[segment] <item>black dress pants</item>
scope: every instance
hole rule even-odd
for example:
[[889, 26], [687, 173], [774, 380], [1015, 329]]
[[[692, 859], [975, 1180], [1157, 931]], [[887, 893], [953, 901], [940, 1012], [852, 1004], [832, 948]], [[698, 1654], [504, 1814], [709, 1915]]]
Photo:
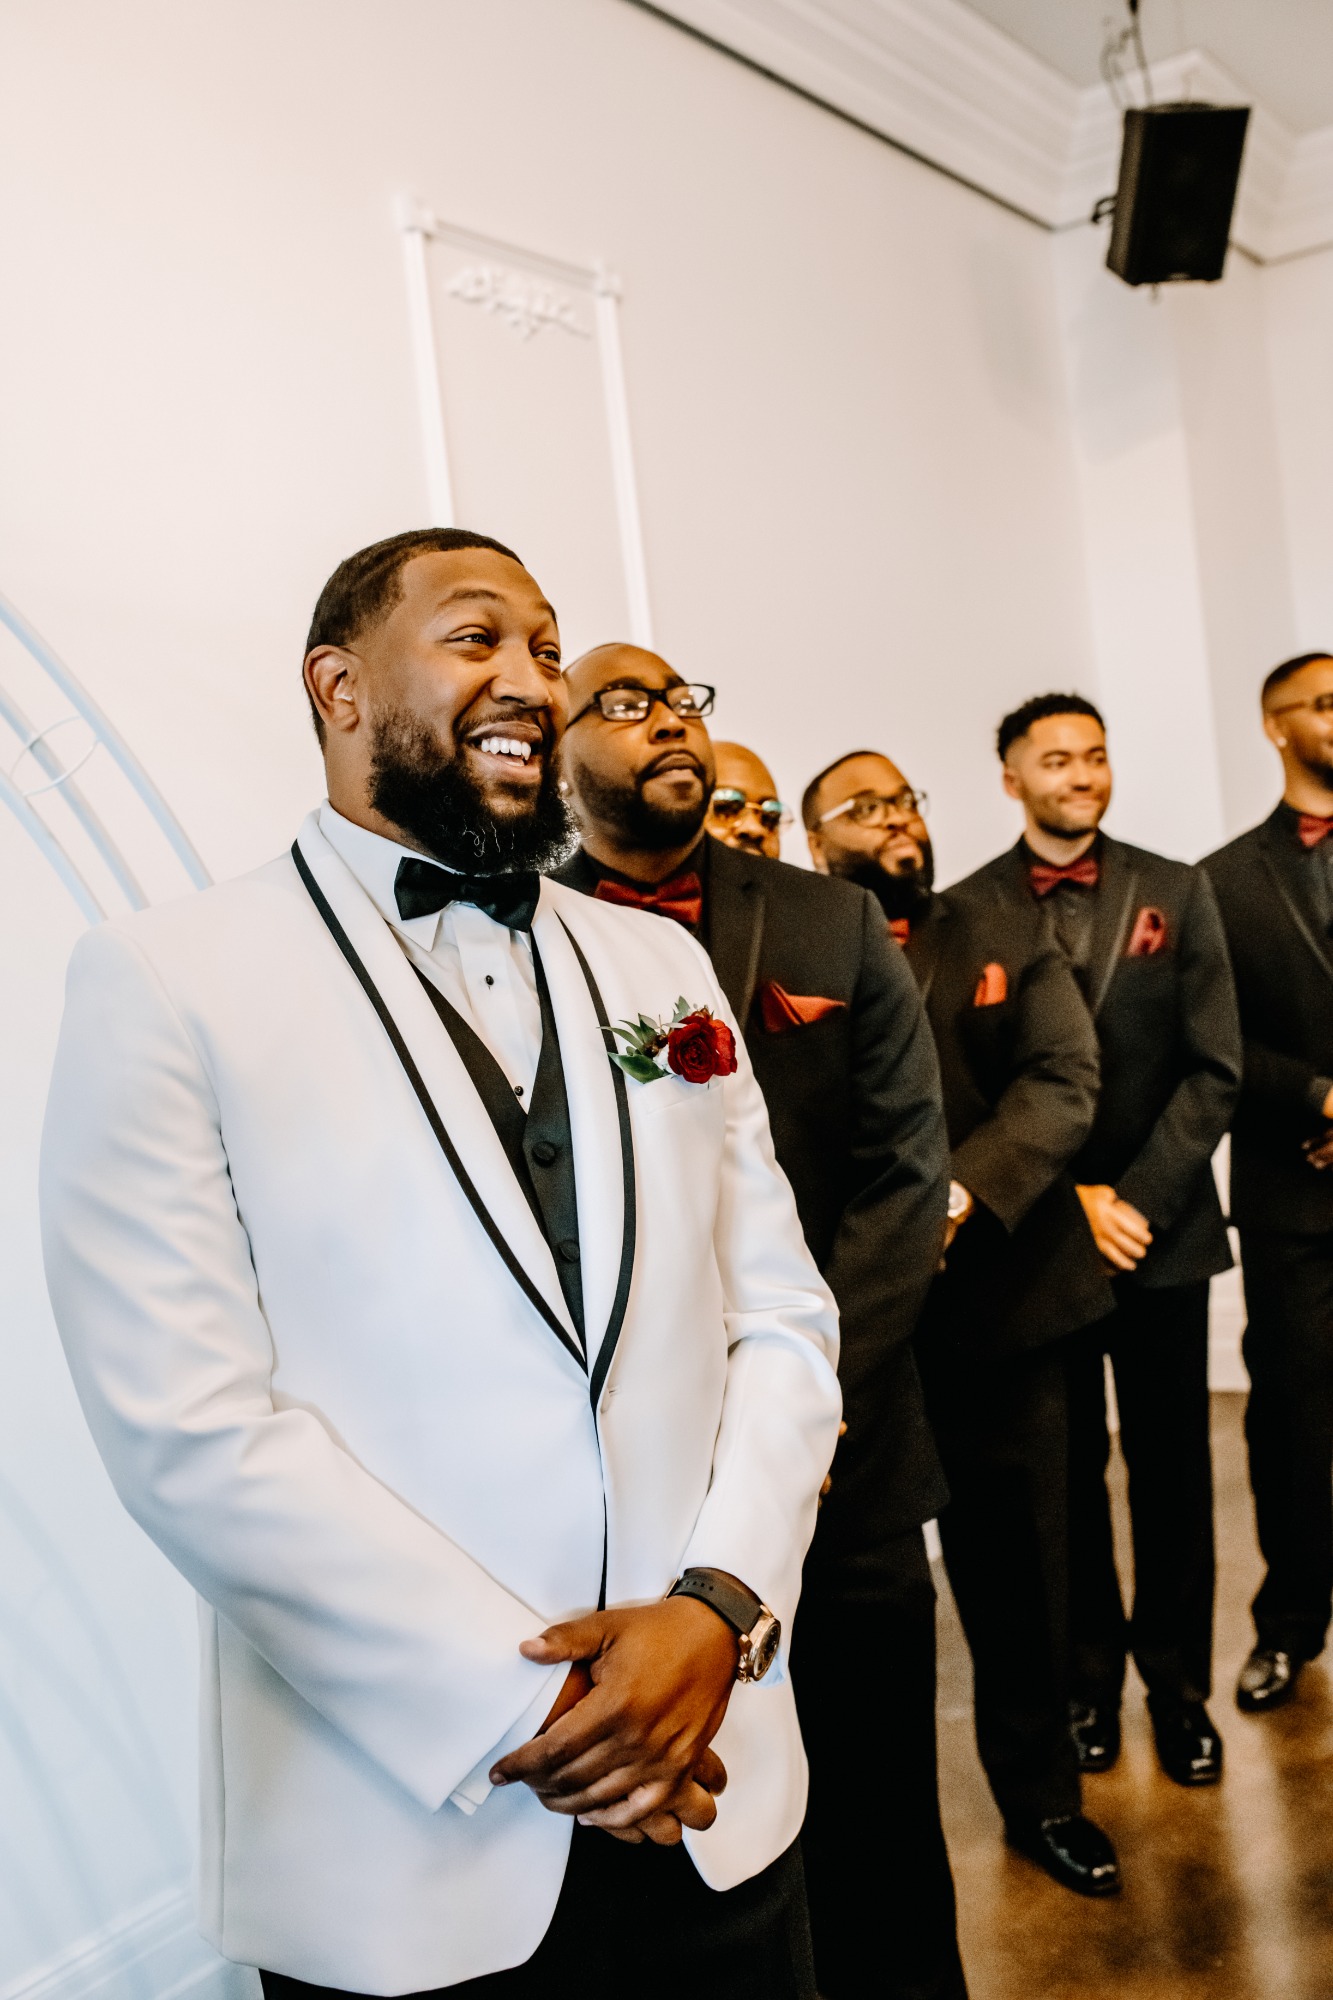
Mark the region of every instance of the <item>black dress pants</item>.
[[[621, 1994], [654, 2000], [817, 2000], [800, 1848], [796, 1843], [766, 1869], [730, 1891], [716, 1892], [705, 1886], [682, 1845], [669, 1848], [621, 1843], [605, 1832], [575, 1825], [567, 1870], [551, 1925], [533, 1956], [521, 1966], [412, 1996], [407, 2000], [585, 2000]], [[342, 1989], [314, 1986], [282, 1975], [262, 1972], [264, 2000], [365, 2000]]]
[[[1215, 1571], [1208, 1382], [1208, 1281], [1185, 1286], [1152, 1288], [1117, 1281], [1115, 1312], [1066, 1342], [1070, 1404], [1070, 1596], [1071, 1694], [1080, 1702], [1114, 1709], [1120, 1702], [1127, 1657], [1131, 1652], [1150, 1696], [1164, 1703], [1205, 1700], [1210, 1692]], [[1128, 1471], [1134, 1566], [1133, 1611], [1126, 1620], [1115, 1562], [1107, 1473], [1110, 1452], [1103, 1357], [1110, 1353], [1120, 1420], [1120, 1443]]]
[[1310, 1660], [1323, 1649], [1333, 1607], [1333, 1235], [1297, 1236], [1241, 1231], [1241, 1256], [1248, 1321], [1242, 1348], [1251, 1383], [1246, 1429], [1258, 1538], [1267, 1573], [1252, 1606], [1258, 1644]]
[[952, 1496], [939, 1521], [945, 1565], [973, 1662], [977, 1751], [1005, 1821], [1027, 1822], [1078, 1812], [1081, 1792], [1076, 1753], [1068, 1728], [1067, 1392], [1062, 1341], [1015, 1356], [975, 1360], [953, 1341], [926, 1344], [921, 1358], [927, 1406]]
[[[851, 2000], [870, 1992], [879, 2000], [967, 2000], [957, 1941], [954, 1887], [940, 1817], [937, 1783], [935, 1593], [922, 1532], [919, 1527], [859, 1559], [822, 1559], [817, 1535], [793, 1632], [792, 1675], [810, 1769], [810, 1798], [802, 1839], [818, 1988], [825, 2000]], [[873, 1660], [877, 1692], [873, 1715], [854, 1723], [848, 1710], [858, 1659]]]

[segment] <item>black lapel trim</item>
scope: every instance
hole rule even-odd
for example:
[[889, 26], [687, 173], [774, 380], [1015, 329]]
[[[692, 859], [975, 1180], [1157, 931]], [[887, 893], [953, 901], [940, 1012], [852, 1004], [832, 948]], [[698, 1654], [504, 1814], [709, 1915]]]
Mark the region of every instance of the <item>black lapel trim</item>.
[[1328, 954], [1309, 925], [1289, 882], [1285, 879], [1284, 872], [1272, 850], [1269, 838], [1264, 838], [1261, 849], [1265, 865], [1276, 886], [1289, 915], [1326, 975], [1333, 979], [1333, 967]]
[[[1117, 844], [1103, 837], [1103, 886], [1096, 892], [1100, 905], [1096, 925], [1093, 963], [1089, 967], [1089, 1009], [1095, 1019], [1100, 1011], [1128, 940], [1139, 876]], [[1113, 891], [1115, 878], [1124, 867], [1128, 872], [1118, 906], [1114, 902]], [[1109, 914], [1110, 922], [1103, 920]]]
[[300, 877], [324, 923], [367, 996], [381, 1022], [437, 1140], [465, 1196], [499, 1256], [539, 1315], [583, 1370], [588, 1366], [583, 1352], [550, 1307], [508, 1245], [467, 1172], [394, 1019], [370, 975], [306, 863], [296, 842], [290, 851]]
[[[635, 1163], [625, 1078], [618, 1066], [610, 1063], [615, 1093], [621, 1150], [623, 1191], [623, 1228], [621, 1261], [611, 1310], [590, 1378], [590, 1400], [595, 1411], [621, 1334], [628, 1302], [635, 1258], [637, 1227]], [[608, 1030], [610, 1024], [600, 992], [585, 955], [564, 921], [560, 920], [587, 984], [601, 1030]]]

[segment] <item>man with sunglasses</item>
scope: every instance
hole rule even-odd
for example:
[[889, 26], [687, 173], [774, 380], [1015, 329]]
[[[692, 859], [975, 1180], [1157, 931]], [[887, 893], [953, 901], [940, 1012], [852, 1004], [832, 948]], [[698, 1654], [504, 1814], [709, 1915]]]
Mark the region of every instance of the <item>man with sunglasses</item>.
[[953, 1230], [943, 1270], [933, 1283], [915, 1340], [927, 1400], [951, 1493], [939, 1521], [945, 1563], [973, 1660], [976, 1745], [1011, 1842], [1064, 1886], [1087, 1896], [1108, 1896], [1120, 1887], [1114, 1848], [1081, 1810], [1079, 1767], [1066, 1722], [1066, 1337], [1110, 1309], [1112, 1298], [1066, 1168], [1093, 1125], [1098, 1071], [1095, 1034], [1075, 982], [1038, 906], [1010, 910], [974, 881], [937, 895], [922, 796], [887, 757], [861, 750], [825, 769], [808, 786], [801, 807], [817, 868], [873, 888], [919, 984], [938, 1049], [952, 1158], [949, 1214]]
[[714, 744], [716, 778], [705, 823], [707, 833], [740, 852], [761, 855], [775, 861], [781, 859], [781, 833], [793, 821], [790, 809], [778, 799], [773, 777], [756, 753], [737, 743], [719, 741]]
[[1248, 1322], [1243, 1346], [1250, 1382], [1246, 1427], [1258, 1536], [1267, 1571], [1252, 1607], [1257, 1639], [1239, 1677], [1236, 1701], [1245, 1712], [1266, 1713], [1290, 1699], [1302, 1666], [1324, 1649], [1333, 1601], [1333, 1177], [1333, 771], [1333, 656], [1315, 652], [1288, 660], [1271, 671], [1262, 687], [1263, 729], [1283, 762], [1283, 797], [1268, 818], [1204, 861], [1218, 899], [1235, 975], [1244, 1043], [1242, 1082], [1231, 1145], [1231, 1215], [1239, 1233]]
[[[570, 723], [561, 750], [562, 777], [583, 829], [583, 847], [557, 878], [601, 899], [655, 911], [687, 926], [707, 949], [744, 1036], [768, 1108], [775, 1152], [792, 1185], [806, 1239], [840, 1308], [845, 1431], [805, 1575], [792, 1669], [812, 1777], [804, 1844], [819, 1989], [830, 2000], [861, 1994], [868, 1963], [886, 2000], [964, 2000], [966, 1989], [957, 1947], [953, 1886], [939, 1815], [935, 1765], [934, 1593], [921, 1528], [946, 1498], [909, 1339], [942, 1249], [948, 1164], [935, 1056], [913, 981], [870, 895], [704, 832], [718, 766], [706, 726], [713, 688], [685, 683], [662, 658], [630, 646], [603, 646], [569, 669]], [[849, 1745], [845, 1707], [861, 1661], [876, 1679], [875, 1726]], [[745, 797], [781, 811], [769, 773], [749, 751], [721, 766]], [[722, 814], [722, 827], [734, 835], [743, 816]]]

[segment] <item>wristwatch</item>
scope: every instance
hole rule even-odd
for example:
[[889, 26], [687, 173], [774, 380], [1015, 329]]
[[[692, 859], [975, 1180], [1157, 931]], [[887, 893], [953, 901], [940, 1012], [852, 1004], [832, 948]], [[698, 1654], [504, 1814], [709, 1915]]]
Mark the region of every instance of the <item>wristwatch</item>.
[[759, 1598], [730, 1576], [712, 1569], [690, 1568], [677, 1579], [667, 1596], [690, 1596], [710, 1606], [739, 1635], [740, 1653], [737, 1678], [741, 1683], [757, 1682], [766, 1674], [775, 1659], [781, 1639], [781, 1622]]

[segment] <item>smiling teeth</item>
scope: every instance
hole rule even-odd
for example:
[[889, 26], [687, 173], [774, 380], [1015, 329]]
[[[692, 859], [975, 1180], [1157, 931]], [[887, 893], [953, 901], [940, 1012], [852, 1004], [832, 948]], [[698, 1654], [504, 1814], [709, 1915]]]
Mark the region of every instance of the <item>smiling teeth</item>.
[[479, 739], [478, 746], [485, 753], [517, 758], [525, 763], [531, 760], [532, 746], [529, 742], [495, 736]]

